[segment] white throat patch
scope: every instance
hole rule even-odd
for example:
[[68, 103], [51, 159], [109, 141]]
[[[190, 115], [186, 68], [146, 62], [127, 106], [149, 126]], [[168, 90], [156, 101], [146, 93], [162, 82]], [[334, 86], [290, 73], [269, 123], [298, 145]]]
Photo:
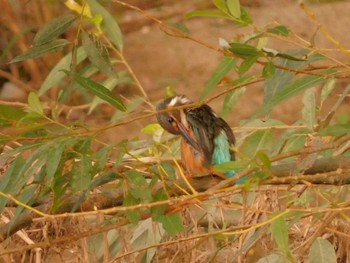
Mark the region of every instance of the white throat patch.
[[176, 96], [170, 100], [169, 106], [182, 105], [190, 103], [192, 103], [192, 101], [188, 98], [182, 95], [183, 96]]

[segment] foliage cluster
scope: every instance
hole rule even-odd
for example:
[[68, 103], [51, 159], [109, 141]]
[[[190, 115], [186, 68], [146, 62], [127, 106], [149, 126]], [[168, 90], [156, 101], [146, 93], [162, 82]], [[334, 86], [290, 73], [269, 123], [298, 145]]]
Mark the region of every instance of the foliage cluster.
[[[5, 168], [0, 178], [0, 209], [2, 216], [12, 218], [1, 233], [1, 238], [7, 237], [20, 218], [28, 216], [41, 224], [62, 218], [67, 222], [77, 217], [85, 218], [86, 228], [67, 239], [59, 238], [57, 244], [87, 237], [89, 255], [99, 261], [112, 259], [139, 260], [145, 263], [164, 256], [166, 246], [189, 243], [183, 254], [172, 257], [191, 259], [188, 251], [194, 250], [208, 240], [215, 240], [215, 247], [205, 260], [214, 262], [228, 248], [235, 253], [233, 258], [242, 260], [250, 253], [256, 251], [260, 240], [266, 240], [266, 253], [262, 253], [259, 262], [295, 262], [308, 258], [309, 262], [334, 262], [343, 257], [341, 239], [350, 234], [348, 215], [343, 212], [348, 206], [346, 186], [323, 188], [313, 184], [315, 179], [302, 176], [319, 158], [348, 157], [349, 114], [333, 118], [348, 96], [350, 85], [336, 89], [341, 94], [330, 109], [323, 110], [330, 95], [335, 92], [339, 79], [349, 76], [347, 63], [335, 60], [312, 40], [301, 39], [285, 25], [275, 24], [262, 27], [255, 25], [247, 9], [241, 6], [238, 0], [213, 0], [213, 10], [197, 10], [186, 14], [186, 18], [203, 17], [226, 19], [238, 26], [252, 28], [250, 33], [230, 40], [220, 39], [220, 49], [216, 48], [223, 58], [200, 93], [200, 103], [207, 103], [223, 95], [222, 116], [230, 115], [248, 87], [258, 83], [264, 86], [264, 104], [246, 120], [242, 120], [236, 147], [238, 160], [216, 166], [217, 171], [233, 169], [239, 172], [238, 176], [228, 180], [220, 187], [216, 185], [202, 192], [190, 180], [180, 185], [181, 171], [178, 160], [179, 139], [165, 133], [158, 124], [148, 124], [142, 130], [148, 139], [104, 141], [99, 137], [104, 131], [143, 119], [149, 120], [155, 113], [154, 106], [123, 55], [123, 35], [113, 15], [98, 0], [85, 0], [81, 5], [74, 1], [66, 1], [67, 13], [52, 19], [38, 30], [29, 49], [8, 62], [13, 67], [56, 51], [63, 55], [54, 64], [38, 89], [30, 90], [26, 104], [0, 102], [0, 117], [2, 150], [0, 161]], [[303, 92], [302, 118], [291, 126], [269, 116], [270, 112], [283, 102]], [[137, 10], [162, 27], [166, 33], [204, 44], [189, 33], [170, 26], [129, 4], [116, 0], [110, 2]], [[278, 178], [274, 171], [275, 162], [290, 162], [295, 163], [287, 178]], [[112, 114], [97, 126], [80, 121], [88, 117], [102, 117], [101, 110], [107, 103]], [[314, 229], [308, 233], [309, 239], [290, 240], [301, 221]], [[332, 176], [349, 176], [349, 169], [320, 173], [317, 178], [332, 183]], [[140, 95], [129, 97], [122, 96], [118, 88], [124, 84], [135, 85]], [[293, 49], [279, 50], [270, 48], [268, 43], [277, 39], [293, 45]], [[1, 55], [4, 62], [18, 40], [25, 32], [19, 32]], [[277, 191], [285, 184], [298, 184], [306, 186], [293, 191]], [[77, 109], [83, 109], [84, 116], [73, 122], [67, 116]], [[232, 185], [233, 181], [242, 176], [249, 178], [244, 185]], [[228, 75], [235, 79], [226, 81], [224, 90], [216, 88]], [[13, 251], [22, 252], [35, 246], [21, 246]], [[322, 238], [326, 227], [332, 235], [331, 239]], [[311, 10], [302, 3], [301, 8], [312, 18]], [[273, 183], [277, 186], [271, 190], [275, 196], [264, 185]], [[347, 225], [342, 236], [337, 225]], [[201, 213], [193, 214], [194, 206], [201, 207]], [[349, 55], [338, 42], [339, 51]], [[261, 201], [265, 198], [272, 202], [268, 206]], [[222, 216], [219, 220], [215, 215], [219, 210]], [[320, 32], [333, 40], [325, 30]], [[126, 241], [123, 232], [131, 237]], [[10, 241], [8, 251], [14, 248]], [[238, 216], [237, 223], [230, 222]], [[47, 247], [38, 242], [37, 247]]]

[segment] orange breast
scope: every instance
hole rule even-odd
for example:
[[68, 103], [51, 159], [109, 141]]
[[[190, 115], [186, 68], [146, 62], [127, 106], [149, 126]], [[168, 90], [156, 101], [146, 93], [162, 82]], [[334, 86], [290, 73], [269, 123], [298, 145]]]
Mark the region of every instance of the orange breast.
[[181, 159], [186, 172], [195, 177], [196, 176], [206, 175], [210, 174], [210, 168], [206, 166], [204, 154], [196, 150], [184, 139], [182, 139], [181, 146]]

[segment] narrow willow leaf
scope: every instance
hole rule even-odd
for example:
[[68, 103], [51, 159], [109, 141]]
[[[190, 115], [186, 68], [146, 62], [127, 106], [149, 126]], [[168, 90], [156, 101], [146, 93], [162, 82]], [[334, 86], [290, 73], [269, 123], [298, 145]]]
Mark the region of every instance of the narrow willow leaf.
[[273, 139], [273, 135], [271, 129], [267, 129], [269, 130], [260, 130], [255, 132], [250, 136], [246, 139], [241, 147], [242, 147], [241, 152], [242, 150], [243, 154], [252, 158], [256, 156], [259, 150], [264, 150], [267, 152], [271, 151], [272, 147]]
[[144, 98], [140, 97], [129, 98], [128, 104], [126, 104], [127, 110], [124, 112], [120, 111], [116, 111], [111, 120], [111, 122], [115, 122], [123, 118], [127, 117], [129, 113], [134, 111], [135, 110], [143, 103], [144, 103]]
[[55, 143], [53, 147], [49, 150], [47, 154], [46, 171], [47, 177], [49, 182], [50, 182], [56, 172], [58, 167], [61, 160], [61, 158], [65, 148], [65, 145], [62, 143]]
[[149, 124], [145, 126], [145, 127], [141, 129], [141, 132], [147, 134], [153, 134], [159, 130], [160, 128], [161, 130], [161, 126], [157, 123], [151, 123], [153, 124]]
[[316, 118], [316, 103], [314, 89], [309, 89], [305, 91], [302, 101], [303, 104], [302, 115], [304, 123], [312, 131], [317, 123]]
[[259, 50], [255, 47], [247, 44], [235, 43], [231, 43], [230, 46], [230, 51], [240, 56], [248, 56], [246, 57], [252, 56], [256, 56], [258, 57], [263, 55], [263, 52]]
[[[285, 88], [289, 83], [295, 75], [295, 73], [288, 71], [280, 69], [276, 69], [273, 77], [266, 80], [264, 88], [265, 95], [264, 98], [264, 102], [268, 101], [277, 91]], [[278, 59], [277, 62], [273, 61], [275, 65], [281, 66], [289, 68], [295, 68], [295, 69], [303, 67], [309, 63], [319, 60], [321, 57], [317, 55], [309, 57], [308, 61], [303, 61], [299, 62], [281, 58]], [[307, 55], [309, 51], [302, 49], [290, 53], [290, 55], [301, 57]]]
[[226, 2], [227, 8], [230, 14], [234, 17], [238, 19], [241, 17], [241, 11], [240, 4], [239, 0], [226, 0]]
[[214, 171], [225, 172], [230, 170], [239, 171], [246, 169], [247, 167], [252, 165], [252, 162], [250, 161], [241, 160], [237, 161], [232, 161], [214, 165]]
[[88, 0], [89, 5], [92, 11], [95, 15], [98, 14], [102, 15], [103, 19], [102, 28], [111, 41], [119, 50], [123, 50], [123, 38], [122, 33], [118, 24], [112, 15], [101, 5], [95, 0]]
[[35, 36], [33, 42], [35, 46], [37, 46], [45, 44], [51, 41], [62, 34], [63, 33], [70, 27], [77, 17], [75, 15], [69, 14], [68, 15], [64, 15], [56, 18], [50, 21], [42, 28], [41, 28]]
[[70, 174], [70, 183], [72, 190], [73, 193], [75, 193], [86, 190], [89, 187], [92, 177], [91, 173], [92, 169], [92, 165], [91, 160], [87, 155], [83, 155], [80, 160], [80, 161], [75, 164]]
[[241, 6], [241, 14], [240, 21], [236, 21], [243, 26], [245, 26], [251, 24], [252, 24], [253, 21], [252, 18], [247, 9]]
[[84, 31], [82, 33], [82, 43], [88, 57], [92, 64], [98, 68], [103, 73], [112, 75], [116, 78], [116, 75], [112, 68], [111, 63], [109, 59], [107, 50], [106, 49], [102, 43], [96, 38], [95, 38]]
[[102, 85], [96, 82], [78, 75], [75, 76], [75, 81], [83, 87], [94, 94], [95, 95], [105, 101], [109, 103], [118, 109], [122, 111], [126, 111], [126, 108], [120, 98], [111, 91], [106, 88]]
[[[152, 206], [151, 208], [151, 212], [152, 218], [153, 220], [157, 220], [160, 216], [163, 216], [166, 209], [166, 205], [158, 205], [156, 206]], [[154, 202], [165, 200], [168, 198], [164, 191], [164, 189], [160, 189], [154, 196], [153, 201]]]
[[328, 79], [322, 89], [320, 99], [320, 101], [321, 107], [325, 101], [334, 89], [335, 87], [336, 79]]
[[271, 169], [271, 162], [269, 158], [266, 153], [262, 150], [260, 150], [257, 152], [257, 156], [265, 166], [269, 169]]
[[[102, 85], [106, 88], [111, 91], [120, 83], [119, 79], [118, 79], [114, 77], [111, 77], [103, 81]], [[89, 109], [88, 114], [91, 114], [94, 109], [100, 104], [104, 102], [103, 100], [98, 97], [94, 97], [93, 102], [92, 100], [91, 105]]]
[[151, 201], [152, 199], [151, 189], [150, 189], [148, 184], [146, 180], [143, 175], [135, 171], [130, 170], [126, 173], [128, 178], [129, 184], [129, 192], [135, 199], [145, 201]]
[[[324, 77], [318, 76], [305, 76], [291, 83], [282, 89], [280, 89], [261, 107], [253, 114], [251, 118], [255, 118], [259, 115], [267, 114], [268, 113], [276, 106], [287, 99], [288, 99], [294, 96], [299, 93], [317, 85], [325, 81]], [[333, 71], [326, 71], [322, 73], [325, 74], [331, 74], [335, 72]]]
[[225, 0], [213, 0], [214, 5], [220, 10], [225, 13], [229, 13]]
[[241, 75], [248, 71], [254, 64], [257, 60], [260, 57], [258, 56], [254, 56], [250, 57], [247, 57], [241, 64], [238, 70], [239, 74], [241, 74]]
[[83, 155], [87, 155], [90, 154], [91, 150], [91, 148], [92, 138], [88, 137], [84, 137], [75, 141], [77, 142], [72, 146], [73, 150]]
[[[7, 170], [6, 172], [1, 179], [0, 190], [2, 192], [8, 193], [14, 196], [17, 192], [17, 180], [18, 182], [21, 176], [20, 172], [23, 166], [24, 166], [25, 161], [22, 157], [17, 157]], [[5, 197], [0, 196], [0, 213], [3, 211], [4, 207], [8, 201]]]
[[224, 117], [227, 117], [232, 111], [241, 97], [246, 91], [246, 89], [245, 87], [241, 87], [243, 88], [236, 89], [227, 93], [223, 105], [222, 113], [220, 114]]
[[[21, 194], [17, 197], [15, 198], [18, 200], [22, 203], [27, 204], [31, 201], [33, 201], [33, 196], [34, 198], [36, 191], [37, 193], [37, 185], [28, 185], [22, 190]], [[23, 212], [26, 209], [22, 206], [18, 206], [15, 211], [14, 215], [11, 219], [10, 224], [10, 226], [16, 222], [18, 222], [19, 217]]]
[[[50, 72], [42, 84], [38, 92], [39, 97], [40, 96], [44, 94], [44, 93], [60, 83], [61, 81], [66, 75], [63, 71], [64, 70], [69, 70], [72, 62], [72, 53], [70, 52], [60, 60]], [[83, 47], [79, 47], [76, 51], [76, 63], [77, 65], [83, 61], [87, 56], [85, 51]]]
[[114, 147], [114, 145], [109, 145], [107, 146], [106, 146], [101, 149], [96, 153], [96, 157], [97, 163], [94, 167], [94, 170], [96, 173], [103, 170], [105, 167], [109, 159], [111, 153]]
[[274, 34], [285, 36], [288, 36], [290, 32], [285, 26], [281, 25], [280, 25], [278, 26], [277, 26], [273, 28], [267, 30], [267, 32]]
[[309, 252], [309, 263], [336, 263], [337, 261], [337, 257], [333, 246], [328, 240], [321, 238], [317, 238], [312, 245]]
[[282, 53], [278, 52], [276, 55], [276, 57], [279, 57], [284, 58], [290, 60], [303, 62], [301, 61], [307, 61], [306, 59], [300, 58], [294, 56], [288, 55], [290, 54]]
[[[126, 215], [129, 221], [134, 224], [138, 223], [141, 218], [141, 213], [139, 209], [135, 210], [127, 210]], [[139, 200], [133, 197], [134, 196], [128, 193], [125, 197], [123, 201], [123, 206], [130, 206], [139, 204], [140, 202]]]
[[222, 61], [218, 66], [207, 82], [204, 89], [200, 95], [200, 99], [202, 99], [206, 97], [217, 85], [222, 79], [223, 77], [227, 75], [230, 71], [236, 64], [238, 60], [234, 58], [230, 57], [225, 57]]
[[30, 149], [41, 146], [43, 143], [41, 140], [40, 142], [30, 143], [23, 145], [7, 152], [1, 154], [0, 156], [0, 160], [6, 160], [6, 158], [12, 157], [17, 155], [19, 153], [24, 152]]
[[0, 118], [1, 118], [15, 122], [19, 120], [25, 116], [26, 114], [26, 112], [18, 107], [5, 105], [0, 105]]
[[48, 53], [56, 52], [62, 50], [62, 48], [68, 44], [69, 44], [69, 41], [65, 39], [57, 39], [48, 43], [38, 46], [34, 46], [24, 53], [16, 57], [8, 63], [13, 63], [35, 58], [39, 57]]
[[195, 10], [197, 11], [193, 11], [186, 14], [185, 17], [187, 19], [194, 17], [214, 17], [221, 18], [230, 19], [232, 18], [228, 15], [222, 12], [209, 10]]
[[184, 226], [181, 218], [178, 212], [175, 214], [171, 214], [163, 215], [158, 218], [158, 221], [161, 222], [164, 229], [170, 236], [174, 236], [179, 233], [183, 231], [184, 231]]
[[289, 60], [296, 61], [300, 62], [307, 61], [307, 59], [297, 57], [284, 53], [278, 52], [277, 50], [269, 48], [263, 47], [262, 50], [268, 57], [277, 57], [284, 58]]
[[262, 74], [264, 78], [270, 78], [274, 76], [276, 68], [275, 67], [273, 63], [274, 62], [269, 62], [265, 64], [263, 70]]
[[43, 114], [43, 109], [37, 94], [34, 92], [30, 92], [28, 96], [28, 105], [29, 107], [32, 111], [37, 113], [41, 115]]
[[74, 11], [80, 15], [87, 16], [85, 17], [92, 18], [91, 10], [90, 9], [89, 5], [85, 5], [83, 6], [77, 3], [76, 1], [72, 0], [66, 0], [64, 4], [71, 10]]
[[271, 225], [271, 231], [275, 240], [275, 242], [278, 248], [284, 255], [288, 255], [290, 252], [289, 245], [288, 230], [288, 226], [286, 222], [284, 217], [279, 217], [278, 219], [274, 220], [272, 224]]

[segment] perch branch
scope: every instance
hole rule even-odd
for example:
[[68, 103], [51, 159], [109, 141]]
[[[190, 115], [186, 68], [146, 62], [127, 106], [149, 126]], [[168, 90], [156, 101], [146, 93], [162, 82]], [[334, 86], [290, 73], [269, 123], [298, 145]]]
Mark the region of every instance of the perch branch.
[[[126, 206], [122, 206], [125, 192], [120, 189], [105, 193], [99, 193], [90, 195], [75, 212], [82, 212], [80, 213], [70, 213], [81, 196], [72, 196], [66, 199], [62, 206], [52, 215], [48, 215], [43, 217], [31, 210], [26, 210], [23, 214], [19, 216], [15, 222], [11, 222], [0, 227], [0, 242], [11, 236], [17, 231], [32, 224], [37, 219], [42, 218], [56, 218], [60, 217], [105, 214], [113, 214], [134, 209], [147, 208], [166, 204], [168, 212], [172, 212], [194, 204], [210, 198], [216, 194], [234, 190], [239, 190], [243, 185], [232, 185], [232, 178], [222, 181], [221, 178], [213, 176], [207, 176], [203, 177], [195, 178], [190, 179], [191, 186], [198, 192], [196, 195], [188, 195], [181, 197], [185, 191], [189, 191], [188, 185], [182, 180], [175, 182], [158, 183], [154, 188], [153, 193], [165, 187], [166, 187], [172, 199], [160, 201], [148, 204], [137, 205], [130, 207]], [[291, 175], [295, 167], [295, 163], [290, 163], [273, 165], [271, 169], [271, 173], [274, 177], [261, 182], [261, 185], [301, 183], [307, 181], [316, 184], [324, 184], [341, 185], [350, 183], [350, 159], [342, 157], [330, 157], [316, 160], [312, 167], [306, 170], [303, 175]], [[34, 208], [47, 214], [51, 207], [51, 204], [40, 204]], [[242, 177], [254, 172], [253, 168], [241, 173]], [[228, 184], [230, 189], [225, 188]], [[227, 184], [228, 180], [231, 183]]]

